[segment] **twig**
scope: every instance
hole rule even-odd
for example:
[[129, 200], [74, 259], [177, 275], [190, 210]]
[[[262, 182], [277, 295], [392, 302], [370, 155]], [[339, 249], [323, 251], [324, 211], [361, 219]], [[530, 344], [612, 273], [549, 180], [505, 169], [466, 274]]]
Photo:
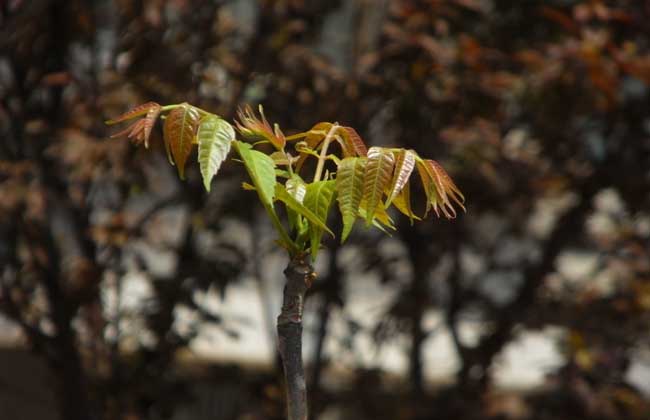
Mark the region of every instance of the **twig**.
[[325, 139], [324, 139], [316, 169], [313, 182], [317, 182], [321, 180], [322, 171], [324, 167], [324, 165], [327, 155], [328, 148], [331, 141], [336, 131], [339, 127], [337, 123], [334, 123], [326, 135]]

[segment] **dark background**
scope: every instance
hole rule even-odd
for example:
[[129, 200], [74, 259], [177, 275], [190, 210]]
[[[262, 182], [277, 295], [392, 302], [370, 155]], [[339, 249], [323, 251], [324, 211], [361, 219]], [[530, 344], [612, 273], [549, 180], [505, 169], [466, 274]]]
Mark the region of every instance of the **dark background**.
[[[318, 266], [320, 276], [308, 300], [312, 318], [308, 376], [314, 419], [650, 419], [650, 24], [649, 0], [441, 0], [111, 1], [4, 0], [0, 2], [0, 311], [5, 320], [0, 325], [0, 419], [281, 419], [284, 399], [276, 366], [202, 359], [188, 364], [181, 357], [206, 323], [223, 331], [222, 340], [238, 340], [247, 324], [226, 322], [220, 310], [243, 279], [257, 279], [262, 300], [276, 301], [277, 287], [267, 296], [262, 278], [281, 277], [272, 233], [251, 193], [239, 189], [243, 171], [235, 163], [223, 166], [210, 194], [204, 193], [197, 165], [190, 165], [187, 182], [180, 181], [167, 163], [158, 127], [149, 152], [122, 139], [109, 140], [103, 121], [149, 99], [165, 104], [187, 101], [232, 119], [239, 105], [263, 103], [268, 118], [289, 133], [306, 130], [318, 121], [338, 121], [356, 128], [369, 145], [406, 146], [443, 163], [467, 197], [467, 212], [453, 221], [431, 218], [414, 226], [398, 216], [400, 231], [391, 237], [357, 228], [345, 247], [331, 241]], [[494, 381], [499, 358], [523, 333], [551, 331], [561, 360], [534, 389], [502, 388]], [[350, 316], [350, 288], [369, 277], [391, 293], [388, 305], [366, 325]], [[443, 331], [450, 336], [459, 369], [447, 380], [431, 381], [426, 342]], [[367, 356], [354, 337], [371, 336], [373, 351], [396, 345], [406, 365], [402, 372], [388, 374], [378, 365], [348, 363], [341, 373], [336, 362]], [[131, 292], [122, 288], [134, 274], [147, 285], [148, 297], [131, 306], [119, 302]], [[344, 327], [336, 352], [326, 351], [335, 320]], [[473, 338], [467, 340], [458, 325], [477, 324]], [[213, 294], [216, 308], [207, 308], [197, 296]], [[254, 240], [247, 242], [232, 236], [232, 224]], [[191, 315], [180, 329], [180, 308]], [[440, 318], [438, 325], [425, 322], [432, 313]]]

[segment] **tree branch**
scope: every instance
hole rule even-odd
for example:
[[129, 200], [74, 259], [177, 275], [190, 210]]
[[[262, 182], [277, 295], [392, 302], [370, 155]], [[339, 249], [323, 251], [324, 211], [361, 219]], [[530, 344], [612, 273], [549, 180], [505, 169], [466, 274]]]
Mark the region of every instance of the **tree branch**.
[[286, 384], [286, 395], [288, 410], [288, 420], [306, 420], [308, 415], [306, 392], [306, 385], [302, 357], [302, 318], [305, 295], [316, 276], [308, 260], [306, 255], [302, 254], [292, 258], [284, 272], [286, 280], [283, 296], [283, 303], [281, 312], [277, 319], [277, 327], [279, 343], [279, 351], [282, 358]]

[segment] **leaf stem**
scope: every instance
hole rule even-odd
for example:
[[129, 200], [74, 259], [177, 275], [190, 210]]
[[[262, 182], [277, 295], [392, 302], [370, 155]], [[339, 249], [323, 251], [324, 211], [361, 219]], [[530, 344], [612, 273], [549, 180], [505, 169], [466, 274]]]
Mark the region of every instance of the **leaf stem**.
[[172, 110], [179, 107], [184, 104], [169, 104], [171, 105], [166, 105], [161, 107], [161, 112], [164, 112]]
[[327, 151], [330, 143], [335, 133], [339, 126], [338, 123], [334, 123], [328, 132], [323, 142], [323, 146], [322, 146], [317, 166], [314, 177], [313, 182], [317, 182], [320, 181], [322, 173], [324, 166], [325, 160], [327, 160]]
[[298, 140], [305, 137], [310, 133], [308, 132], [301, 132], [289, 136], [285, 136], [286, 141], [291, 141]]

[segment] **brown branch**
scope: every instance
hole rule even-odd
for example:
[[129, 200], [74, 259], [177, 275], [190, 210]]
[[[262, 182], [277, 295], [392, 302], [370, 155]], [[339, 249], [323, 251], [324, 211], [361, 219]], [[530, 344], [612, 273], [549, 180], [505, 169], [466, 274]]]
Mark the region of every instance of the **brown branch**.
[[277, 319], [277, 327], [279, 343], [279, 351], [282, 359], [286, 384], [286, 394], [288, 413], [288, 420], [307, 420], [308, 414], [305, 378], [302, 357], [302, 318], [305, 295], [316, 275], [308, 260], [308, 255], [299, 255], [292, 258], [284, 272], [286, 279], [286, 284], [284, 289], [282, 310]]

